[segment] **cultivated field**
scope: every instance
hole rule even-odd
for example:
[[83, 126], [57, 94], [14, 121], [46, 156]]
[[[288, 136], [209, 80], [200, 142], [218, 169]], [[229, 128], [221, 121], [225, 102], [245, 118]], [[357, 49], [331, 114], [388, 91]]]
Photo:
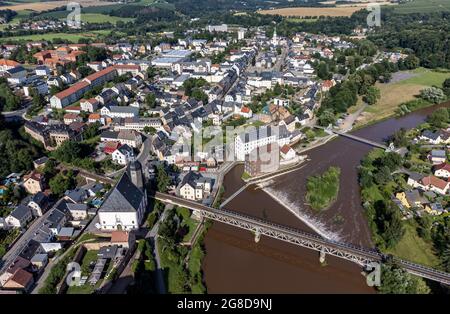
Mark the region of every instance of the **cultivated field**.
[[[353, 3], [355, 4], [347, 4], [337, 5], [334, 7], [301, 7], [285, 8], [269, 10], [262, 10], [257, 13], [263, 14], [282, 15], [280, 16], [298, 17], [313, 16], [311, 17], [326, 16], [336, 17], [339, 16], [351, 16], [355, 12], [363, 9], [367, 7], [369, 3], [376, 3], [380, 5], [391, 5], [391, 3], [384, 0], [381, 1], [373, 0], [372, 1]], [[322, 2], [325, 4], [334, 4], [336, 1], [329, 1], [327, 2]]]
[[435, 12], [450, 11], [450, 0], [413, 0], [413, 1], [398, 5], [395, 9], [396, 13], [406, 14], [415, 13], [426, 13]]
[[[63, 6], [67, 6], [68, 1], [49, 1], [45, 2], [38, 2], [20, 3], [3, 6], [0, 7], [2, 10], [8, 9], [16, 11], [25, 10], [29, 10], [38, 11], [38, 12], [52, 9]], [[111, 2], [96, 0], [76, 0], [82, 7], [103, 6], [114, 4]]]
[[450, 72], [441, 72], [420, 68], [413, 71], [395, 73], [391, 82], [392, 83], [384, 84], [377, 83], [376, 87], [380, 89], [381, 97], [377, 104], [373, 106], [368, 106], [357, 122], [357, 126], [363, 125], [374, 120], [382, 119], [392, 115], [400, 104], [415, 99], [417, 95], [419, 95], [421, 90], [427, 87], [434, 86], [442, 87], [442, 84], [446, 78], [450, 78]]
[[333, 17], [344, 16], [351, 16], [355, 12], [361, 10], [361, 7], [356, 6], [354, 7], [326, 7], [322, 8], [306, 7], [290, 8], [286, 8], [270, 10], [261, 10], [257, 12], [261, 14], [266, 14], [286, 16], [293, 17], [298, 16], [296, 17], [313, 16], [329, 16]]

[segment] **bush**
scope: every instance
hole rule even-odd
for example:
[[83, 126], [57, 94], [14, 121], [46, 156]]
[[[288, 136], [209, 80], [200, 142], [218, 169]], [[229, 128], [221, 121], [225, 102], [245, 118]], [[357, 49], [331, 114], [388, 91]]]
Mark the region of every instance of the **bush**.
[[324, 209], [330, 205], [337, 197], [339, 189], [340, 168], [336, 167], [330, 167], [324, 174], [316, 176], [312, 176], [308, 178], [307, 183], [307, 190], [306, 199], [309, 204], [312, 208], [316, 210], [320, 210]]

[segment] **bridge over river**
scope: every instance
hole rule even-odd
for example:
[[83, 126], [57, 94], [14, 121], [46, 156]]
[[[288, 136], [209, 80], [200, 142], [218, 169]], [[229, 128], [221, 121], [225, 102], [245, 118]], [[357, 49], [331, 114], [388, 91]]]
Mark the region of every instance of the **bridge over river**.
[[[320, 252], [321, 260], [327, 254], [348, 260], [358, 264], [364, 267], [368, 267], [372, 262], [382, 262], [386, 260], [387, 256], [375, 250], [355, 246], [351, 244], [328, 240], [319, 236], [288, 227], [277, 224], [229, 210], [212, 208], [198, 203], [165, 193], [156, 192], [153, 197], [162, 202], [184, 207], [191, 209], [201, 216], [210, 219], [250, 231], [255, 235], [255, 240], [257, 243], [262, 235]], [[424, 278], [439, 282], [446, 285], [450, 285], [450, 274], [448, 273], [393, 257], [393, 261], [410, 273]]]
[[330, 134], [334, 133], [334, 134], [351, 139], [368, 145], [386, 150], [390, 149], [387, 146], [371, 140], [356, 136], [345, 132], [341, 132], [333, 129], [329, 127], [329, 128], [322, 127], [316, 125], [315, 128], [321, 129], [325, 131]]

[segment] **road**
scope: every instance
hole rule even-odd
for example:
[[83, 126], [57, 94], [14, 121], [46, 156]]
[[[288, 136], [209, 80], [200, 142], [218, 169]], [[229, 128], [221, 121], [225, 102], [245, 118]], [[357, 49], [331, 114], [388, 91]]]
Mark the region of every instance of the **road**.
[[154, 245], [153, 246], [154, 250], [153, 251], [156, 263], [156, 273], [157, 289], [159, 294], [165, 294], [167, 290], [166, 289], [163, 270], [162, 269], [158, 246], [158, 240], [157, 242], [158, 237], [159, 225], [166, 219], [168, 210], [170, 210], [174, 206], [169, 204], [170, 205], [166, 205], [164, 212], [161, 215], [159, 220], [155, 224], [152, 229], [148, 232], [145, 238], [148, 239], [152, 239]]
[[[156, 288], [159, 294], [165, 294], [166, 290], [163, 271], [161, 265], [157, 241], [159, 225], [167, 216], [167, 210], [174, 207], [171, 205], [166, 205], [164, 212], [162, 213], [160, 217], [151, 230], [145, 229], [147, 228], [142, 228], [139, 230], [139, 234], [141, 234], [143, 230], [145, 232], [144, 237], [146, 240], [150, 239], [153, 243], [154, 248], [153, 253], [155, 257], [156, 265]], [[113, 294], [125, 294], [129, 285], [134, 281], [134, 275], [131, 269], [134, 261], [138, 258], [139, 254], [136, 250], [134, 255], [130, 259], [128, 263], [118, 278], [109, 290], [108, 293]]]
[[[152, 140], [150, 136], [147, 136], [143, 135], [145, 138], [142, 145], [141, 149], [137, 157], [137, 159], [141, 164], [144, 170], [144, 175], [147, 175], [147, 171], [145, 171], [145, 167], [147, 163], [148, 159], [149, 156], [151, 152]], [[117, 171], [107, 174], [106, 176], [110, 178], [113, 178], [123, 173], [126, 169], [126, 167], [123, 168]]]
[[25, 101], [24, 102], [22, 108], [18, 110], [9, 112], [3, 112], [2, 114], [4, 117], [6, 121], [15, 121], [24, 119], [24, 115], [25, 115], [28, 109], [31, 105], [32, 104], [31, 100], [27, 100]]
[[52, 211], [50, 209], [42, 216], [36, 219], [28, 228], [10, 249], [5, 254], [2, 259], [2, 265], [0, 269], [0, 273], [2, 273], [8, 268], [9, 264], [13, 262], [26, 246], [31, 239], [34, 238], [35, 234], [39, 229], [48, 217]]

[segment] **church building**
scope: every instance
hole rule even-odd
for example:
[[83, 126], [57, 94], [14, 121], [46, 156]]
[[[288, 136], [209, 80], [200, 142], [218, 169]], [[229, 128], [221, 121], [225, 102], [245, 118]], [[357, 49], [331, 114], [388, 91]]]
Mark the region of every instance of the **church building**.
[[144, 180], [142, 167], [139, 161], [131, 161], [126, 172], [125, 172], [109, 194], [99, 210], [99, 219], [100, 229], [105, 231], [116, 230], [133, 230], [138, 229], [142, 221], [147, 205], [147, 194], [144, 185]]

